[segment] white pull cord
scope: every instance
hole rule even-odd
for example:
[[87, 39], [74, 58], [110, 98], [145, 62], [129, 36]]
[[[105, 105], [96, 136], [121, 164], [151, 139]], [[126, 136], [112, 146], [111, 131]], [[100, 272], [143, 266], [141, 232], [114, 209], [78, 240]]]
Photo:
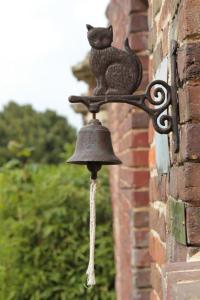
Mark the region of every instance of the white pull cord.
[[95, 277], [94, 260], [95, 244], [95, 240], [96, 222], [96, 213], [95, 200], [96, 184], [96, 180], [91, 179], [90, 192], [90, 249], [89, 262], [86, 274], [88, 278], [87, 279], [87, 286], [94, 286], [96, 283]]

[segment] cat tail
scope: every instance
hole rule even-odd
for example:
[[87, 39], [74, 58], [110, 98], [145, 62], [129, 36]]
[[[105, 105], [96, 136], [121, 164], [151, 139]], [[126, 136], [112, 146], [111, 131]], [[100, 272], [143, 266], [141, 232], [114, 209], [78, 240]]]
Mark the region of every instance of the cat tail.
[[132, 58], [132, 60], [135, 66], [138, 73], [137, 79], [135, 85], [134, 83], [135, 91], [139, 86], [140, 84], [142, 79], [142, 75], [143, 71], [141, 62], [140, 60], [133, 49], [130, 48], [129, 42], [128, 38], [126, 38], [124, 43], [124, 47], [126, 51], [126, 52], [130, 54]]

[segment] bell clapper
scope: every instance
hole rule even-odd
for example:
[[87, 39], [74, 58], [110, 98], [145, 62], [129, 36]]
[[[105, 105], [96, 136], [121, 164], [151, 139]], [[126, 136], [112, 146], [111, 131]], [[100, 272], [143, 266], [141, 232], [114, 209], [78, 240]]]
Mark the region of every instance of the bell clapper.
[[96, 119], [96, 113], [92, 113], [93, 120], [94, 119]]
[[101, 164], [99, 163], [88, 163], [87, 166], [88, 169], [91, 173], [91, 180], [96, 180], [97, 178], [97, 174], [98, 172], [101, 168]]

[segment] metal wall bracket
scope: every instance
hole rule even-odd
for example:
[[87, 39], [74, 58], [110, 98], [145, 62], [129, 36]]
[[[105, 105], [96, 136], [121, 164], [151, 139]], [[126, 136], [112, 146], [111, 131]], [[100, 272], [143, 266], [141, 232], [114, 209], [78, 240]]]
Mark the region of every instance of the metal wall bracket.
[[[173, 40], [171, 44], [171, 51], [170, 55], [171, 61], [171, 87], [164, 81], [160, 80], [156, 80], [152, 82], [148, 85], [144, 94], [122, 95], [110, 95], [84, 96], [70, 96], [68, 100], [72, 103], [81, 103], [85, 105], [91, 113], [98, 113], [102, 105], [110, 103], [126, 103], [140, 108], [148, 114], [152, 120], [154, 128], [158, 133], [163, 134], [173, 133], [174, 152], [177, 153], [179, 150], [179, 138], [178, 123], [179, 117], [178, 110], [177, 79], [177, 67], [176, 62], [177, 42]], [[170, 105], [171, 107], [171, 113], [170, 110]]]

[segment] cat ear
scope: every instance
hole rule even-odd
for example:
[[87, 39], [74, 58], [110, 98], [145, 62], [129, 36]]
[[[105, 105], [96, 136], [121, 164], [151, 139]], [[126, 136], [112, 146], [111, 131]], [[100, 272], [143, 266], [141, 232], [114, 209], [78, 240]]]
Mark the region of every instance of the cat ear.
[[89, 31], [94, 28], [94, 27], [88, 24], [86, 24], [86, 26], [88, 30]]
[[112, 33], [113, 29], [112, 25], [111, 24], [108, 28]]

